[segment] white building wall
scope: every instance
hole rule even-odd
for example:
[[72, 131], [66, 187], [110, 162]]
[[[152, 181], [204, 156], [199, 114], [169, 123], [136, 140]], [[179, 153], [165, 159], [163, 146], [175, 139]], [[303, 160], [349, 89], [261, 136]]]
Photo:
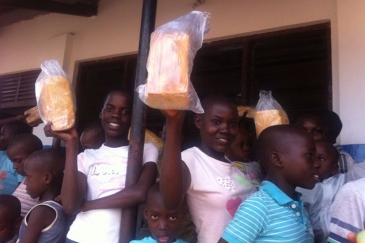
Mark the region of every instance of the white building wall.
[[[361, 104], [365, 101], [361, 95], [365, 84], [361, 84], [361, 78], [364, 71], [360, 68], [365, 60], [361, 57], [365, 49], [362, 45], [360, 37], [365, 34], [365, 17], [361, 12], [365, 6], [365, 2], [361, 0], [340, 1], [336, 0], [308, 0], [304, 1], [282, 0], [206, 0], [205, 4], [199, 6], [197, 10], [211, 12], [211, 32], [206, 36], [205, 41], [209, 41], [270, 31], [298, 26], [303, 26], [315, 23], [330, 21], [332, 30], [332, 55], [334, 110], [340, 114], [344, 124], [344, 129], [341, 138], [341, 143], [365, 143], [365, 138], [360, 126], [365, 119], [360, 111]], [[142, 0], [102, 0], [99, 4], [98, 16], [89, 18], [57, 14], [49, 14], [1, 28], [0, 29], [0, 75], [39, 68], [40, 64], [47, 59], [55, 58], [62, 62], [65, 70], [73, 80], [76, 76], [75, 65], [78, 61], [96, 59], [133, 53], [137, 53], [142, 4]], [[160, 25], [191, 11], [194, 0], [159, 0], [157, 13], [156, 26]], [[40, 128], [36, 133], [41, 133]]]

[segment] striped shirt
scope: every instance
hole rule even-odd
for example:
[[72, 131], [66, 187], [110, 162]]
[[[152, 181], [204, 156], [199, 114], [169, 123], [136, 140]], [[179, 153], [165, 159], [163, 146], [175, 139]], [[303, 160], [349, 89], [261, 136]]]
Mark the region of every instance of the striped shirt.
[[[234, 217], [225, 230], [222, 236], [223, 239], [230, 243], [241, 242], [247, 243], [250, 242], [275, 242], [282, 243], [286, 242], [293, 243], [313, 243], [314, 241], [311, 225], [306, 211], [301, 200], [297, 201], [293, 200], [284, 193], [274, 184], [268, 181], [263, 181], [259, 191], [253, 194], [241, 204]], [[297, 193], [297, 197], [300, 198], [300, 193]]]
[[347, 236], [350, 232], [357, 233], [365, 229], [365, 178], [350, 182], [349, 182], [342, 187], [339, 191], [331, 207], [332, 214], [330, 224], [330, 232], [328, 242], [335, 243], [341, 242], [342, 243], [348, 243]]
[[27, 214], [29, 210], [39, 203], [38, 197], [37, 199], [32, 199], [26, 192], [26, 187], [23, 180], [19, 185], [15, 191], [14, 190], [13, 196], [17, 197], [21, 203], [21, 215], [23, 218]]

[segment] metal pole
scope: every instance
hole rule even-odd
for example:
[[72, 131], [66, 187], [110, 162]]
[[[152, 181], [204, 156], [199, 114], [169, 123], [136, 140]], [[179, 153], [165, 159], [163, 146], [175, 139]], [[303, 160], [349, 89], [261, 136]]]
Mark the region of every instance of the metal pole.
[[[142, 160], [144, 144], [145, 123], [146, 117], [146, 111], [144, 103], [139, 98], [135, 92], [133, 103], [133, 110], [129, 149], [127, 170], [126, 179], [126, 186], [134, 185], [137, 182], [142, 170]], [[146, 68], [150, 39], [150, 34], [154, 31], [157, 5], [157, 0], [144, 0], [143, 3], [142, 16], [140, 34], [135, 85], [136, 89], [140, 84], [144, 84], [147, 78], [147, 72]], [[122, 213], [121, 231], [119, 243], [128, 243], [135, 238], [135, 234], [137, 221], [137, 206], [132, 208], [123, 208]]]

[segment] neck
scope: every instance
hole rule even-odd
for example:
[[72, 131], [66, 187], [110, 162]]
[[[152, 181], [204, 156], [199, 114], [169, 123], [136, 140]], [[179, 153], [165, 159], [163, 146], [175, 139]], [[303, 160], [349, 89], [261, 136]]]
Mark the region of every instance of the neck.
[[40, 198], [39, 196], [39, 202], [42, 202], [40, 203], [47, 201], [52, 200], [50, 201], [55, 201], [56, 197], [58, 197], [60, 195], [60, 191], [58, 190], [49, 189], [49, 190], [44, 193]]
[[296, 187], [294, 187], [286, 182], [283, 178], [279, 176], [279, 177], [272, 175], [268, 174], [265, 179], [266, 180], [271, 182], [274, 184], [282, 191], [293, 200], [298, 201], [298, 199], [296, 195], [295, 190]]
[[199, 147], [199, 149], [207, 155], [217, 160], [227, 163], [230, 162], [225, 158], [225, 154], [224, 152], [220, 152], [213, 150], [205, 145], [206, 144], [201, 144]]
[[108, 137], [110, 138], [106, 138], [105, 145], [109, 147], [115, 148], [118, 147], [125, 146], [129, 145], [129, 139], [128, 141], [127, 137], [122, 137], [124, 138], [118, 137]]

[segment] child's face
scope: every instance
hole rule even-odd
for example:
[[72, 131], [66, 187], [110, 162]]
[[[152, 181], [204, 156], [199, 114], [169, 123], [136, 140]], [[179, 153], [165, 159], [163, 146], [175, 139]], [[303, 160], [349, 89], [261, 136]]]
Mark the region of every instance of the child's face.
[[321, 182], [326, 179], [331, 177], [336, 174], [337, 174], [338, 170], [338, 166], [335, 155], [333, 154], [328, 146], [332, 146], [331, 144], [327, 144], [322, 142], [316, 142], [316, 158], [319, 164], [319, 178]]
[[101, 122], [106, 134], [106, 137], [118, 137], [127, 136], [131, 123], [131, 118], [132, 110], [130, 97], [126, 95], [121, 92], [117, 91], [110, 93], [106, 100], [103, 108], [100, 114]]
[[0, 206], [0, 243], [5, 243], [9, 241], [14, 237], [15, 232], [15, 221], [14, 223], [12, 219], [11, 221], [9, 214], [5, 211], [10, 209], [3, 207]]
[[32, 165], [32, 161], [30, 160], [26, 160], [25, 163], [24, 167], [25, 177], [24, 183], [26, 186], [26, 190], [27, 194], [29, 194], [31, 198], [35, 199], [42, 196], [47, 189], [47, 186], [45, 182], [46, 178], [46, 174], [38, 167], [36, 168]]
[[311, 135], [314, 140], [319, 140], [324, 139], [324, 131], [323, 126], [320, 120], [315, 118], [316, 117], [306, 117], [302, 119], [296, 124], [300, 127], [305, 131]]
[[144, 217], [146, 218], [150, 230], [154, 239], [159, 243], [170, 243], [175, 241], [177, 233], [179, 229], [181, 221], [184, 215], [182, 206], [178, 208], [173, 210], [169, 210], [164, 207], [162, 199], [160, 199], [154, 196], [155, 200], [151, 203], [147, 203], [144, 212]]
[[296, 134], [287, 146], [286, 150], [280, 153], [282, 155], [280, 159], [283, 164], [283, 172], [287, 182], [294, 188], [298, 186], [303, 188], [310, 189], [314, 187], [316, 182], [319, 182], [319, 165], [315, 158], [315, 154], [316, 150], [315, 145], [313, 139], [305, 134]]
[[206, 109], [204, 114], [195, 117], [195, 122], [196, 126], [200, 129], [200, 133], [202, 141], [202, 147], [217, 152], [223, 153], [227, 151], [234, 139], [237, 134], [238, 130], [238, 115], [237, 108], [233, 105], [220, 102], [216, 102], [211, 104], [211, 106]]
[[249, 133], [240, 130], [238, 134], [232, 143], [227, 153], [230, 159], [230, 160], [237, 161], [246, 162], [250, 161], [252, 154], [251, 147], [252, 149], [252, 139]]
[[13, 147], [7, 149], [7, 154], [9, 158], [12, 162], [13, 163], [13, 167], [16, 171], [19, 174], [25, 177], [24, 168], [25, 161], [29, 155], [28, 153], [22, 152], [21, 151], [17, 146], [13, 146]]

